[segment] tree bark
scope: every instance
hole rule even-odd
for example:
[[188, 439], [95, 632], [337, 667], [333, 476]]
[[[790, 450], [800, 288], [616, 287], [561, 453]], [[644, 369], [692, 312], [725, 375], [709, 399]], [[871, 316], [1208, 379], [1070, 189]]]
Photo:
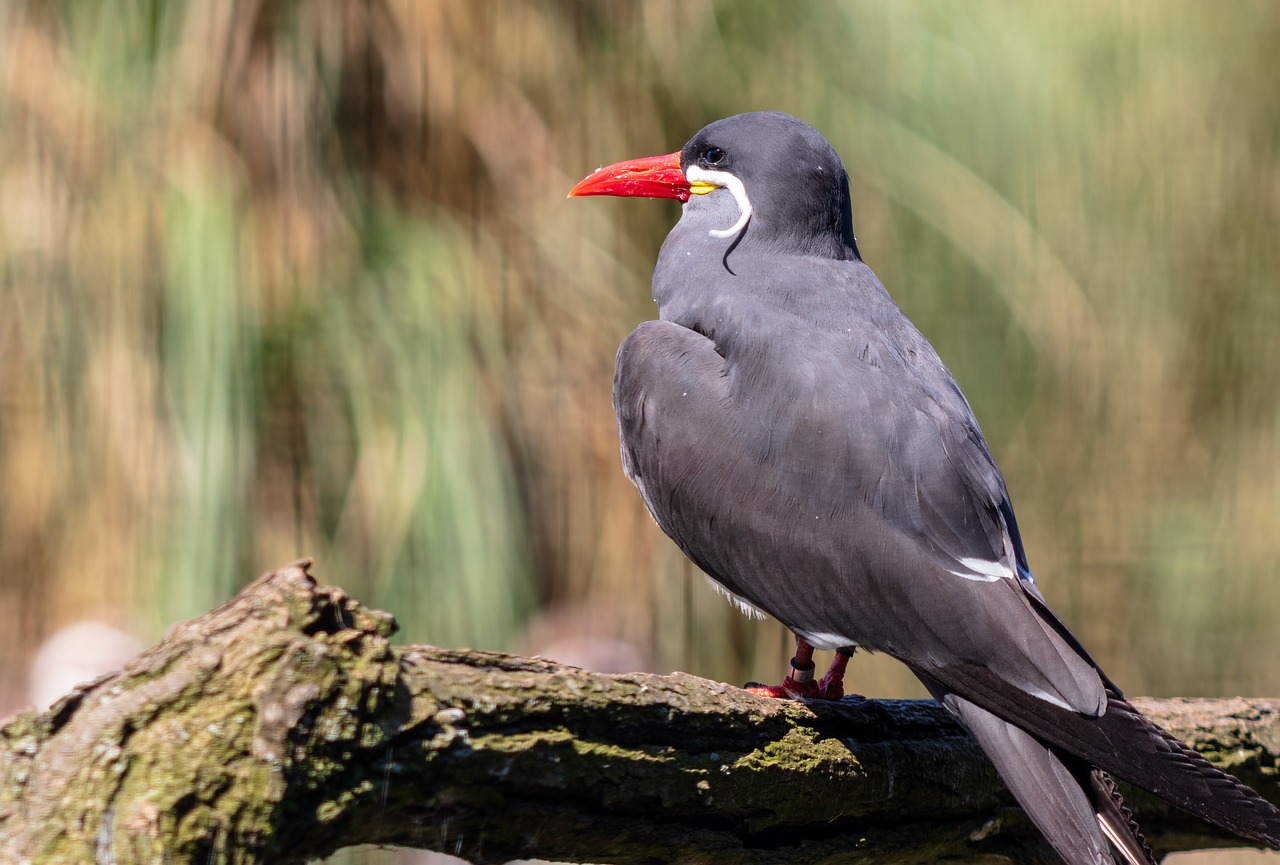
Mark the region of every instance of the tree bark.
[[[689, 675], [597, 674], [543, 660], [471, 651], [391, 645], [395, 622], [389, 614], [363, 607], [338, 588], [317, 586], [303, 561], [263, 576], [218, 610], [176, 627], [122, 672], [80, 687], [45, 713], [19, 713], [0, 727], [0, 861], [43, 863], [296, 863], [362, 842], [446, 851], [483, 864], [524, 857], [603, 863], [922, 863], [944, 858], [1055, 861], [973, 742], [933, 702], [848, 699], [835, 705], [771, 700]], [[1139, 700], [1144, 711], [1274, 801], [1279, 797], [1280, 700]], [[1244, 843], [1130, 790], [1149, 841], [1160, 852]]]

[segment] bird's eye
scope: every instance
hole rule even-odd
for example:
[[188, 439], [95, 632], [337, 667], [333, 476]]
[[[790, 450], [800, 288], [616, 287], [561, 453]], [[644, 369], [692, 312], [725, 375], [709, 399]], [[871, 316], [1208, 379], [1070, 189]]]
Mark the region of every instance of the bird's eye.
[[718, 164], [725, 158], [725, 152], [720, 148], [712, 146], [707, 148], [702, 152], [701, 156], [704, 162], [713, 165]]

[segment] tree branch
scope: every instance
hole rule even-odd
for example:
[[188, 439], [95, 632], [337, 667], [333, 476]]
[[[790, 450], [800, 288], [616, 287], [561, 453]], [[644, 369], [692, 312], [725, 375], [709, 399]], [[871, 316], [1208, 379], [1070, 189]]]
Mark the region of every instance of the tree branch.
[[[922, 863], [944, 857], [1054, 861], [972, 741], [931, 702], [856, 700], [828, 705], [774, 701], [688, 675], [601, 675], [537, 659], [468, 651], [392, 646], [393, 617], [364, 607], [337, 588], [318, 588], [301, 562], [262, 577], [221, 608], [177, 627], [122, 671], [72, 692], [48, 712], [16, 714], [0, 730], [0, 861], [295, 863], [357, 843], [393, 844], [455, 853], [480, 864], [523, 857], [618, 863]], [[1279, 798], [1280, 700], [1141, 700], [1143, 710], [1273, 800]], [[1130, 800], [1160, 852], [1243, 843], [1135, 793]]]

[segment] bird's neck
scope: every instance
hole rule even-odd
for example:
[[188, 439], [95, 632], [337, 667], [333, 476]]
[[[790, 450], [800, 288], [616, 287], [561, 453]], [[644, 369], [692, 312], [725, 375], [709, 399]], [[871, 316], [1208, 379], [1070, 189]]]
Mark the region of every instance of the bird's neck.
[[823, 330], [848, 326], [842, 323], [851, 316], [859, 317], [867, 306], [848, 290], [857, 283], [848, 277], [847, 270], [865, 267], [860, 263], [801, 256], [760, 255], [751, 250], [734, 250], [727, 256], [687, 256], [679, 247], [665, 247], [654, 274], [653, 289], [661, 317], [708, 336], [725, 352], [747, 343], [759, 342], [782, 348], [793, 341]]

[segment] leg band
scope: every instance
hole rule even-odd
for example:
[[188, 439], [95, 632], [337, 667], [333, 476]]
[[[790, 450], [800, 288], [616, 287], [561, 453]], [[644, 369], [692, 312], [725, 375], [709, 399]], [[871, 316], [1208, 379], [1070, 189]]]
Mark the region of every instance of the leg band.
[[813, 661], [809, 660], [806, 665], [802, 666], [798, 660], [793, 657], [790, 663], [791, 667], [789, 676], [795, 683], [804, 683], [812, 681], [814, 677], [815, 665]]

